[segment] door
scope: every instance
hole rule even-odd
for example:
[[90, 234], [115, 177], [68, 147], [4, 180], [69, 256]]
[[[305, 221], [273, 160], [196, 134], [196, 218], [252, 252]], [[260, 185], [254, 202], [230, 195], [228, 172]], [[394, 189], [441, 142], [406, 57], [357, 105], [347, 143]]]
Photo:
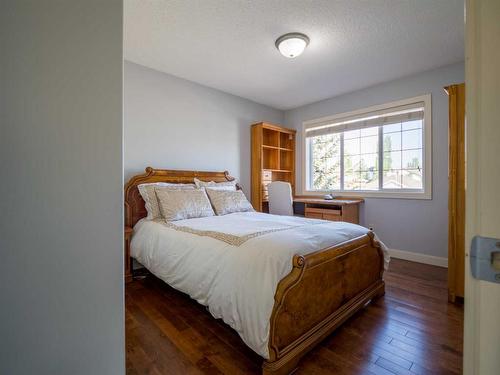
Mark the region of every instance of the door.
[[466, 256], [464, 351], [464, 375], [500, 375], [500, 284], [475, 279], [471, 276], [469, 255], [471, 239], [476, 235], [496, 238], [500, 238], [500, 72], [500, 0], [467, 0], [466, 7], [466, 157], [467, 168], [466, 195]]

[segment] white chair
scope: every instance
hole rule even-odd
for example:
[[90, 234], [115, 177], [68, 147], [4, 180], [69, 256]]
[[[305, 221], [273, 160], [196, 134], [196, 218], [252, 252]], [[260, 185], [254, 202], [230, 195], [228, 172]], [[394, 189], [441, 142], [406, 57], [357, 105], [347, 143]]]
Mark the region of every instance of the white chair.
[[293, 201], [291, 185], [289, 182], [275, 181], [268, 185], [269, 214], [282, 215], [294, 216], [293, 207]]

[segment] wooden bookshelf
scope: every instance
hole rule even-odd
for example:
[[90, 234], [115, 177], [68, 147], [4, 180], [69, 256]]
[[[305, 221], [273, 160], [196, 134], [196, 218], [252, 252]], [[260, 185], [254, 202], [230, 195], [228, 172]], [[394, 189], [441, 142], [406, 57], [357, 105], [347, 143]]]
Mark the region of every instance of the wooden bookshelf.
[[263, 212], [268, 212], [268, 198], [267, 185], [273, 181], [284, 181], [289, 182], [292, 186], [292, 192], [295, 193], [295, 152], [296, 130], [286, 128], [276, 125], [264, 122], [260, 122], [252, 125], [251, 130], [252, 141], [251, 152], [252, 153], [251, 160], [251, 199], [253, 207], [258, 211]]

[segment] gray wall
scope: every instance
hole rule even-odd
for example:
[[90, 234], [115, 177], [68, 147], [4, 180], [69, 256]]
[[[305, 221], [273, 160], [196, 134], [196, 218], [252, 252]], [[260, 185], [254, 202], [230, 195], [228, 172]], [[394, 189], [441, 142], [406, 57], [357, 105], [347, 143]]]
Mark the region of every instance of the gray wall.
[[283, 112], [260, 104], [157, 71], [126, 61], [124, 75], [124, 108], [125, 112], [124, 125], [124, 168], [126, 181], [134, 174], [143, 172], [145, 167], [150, 166], [158, 168], [220, 171], [227, 170], [240, 180], [246, 193], [250, 193], [250, 124], [259, 121], [283, 122]]
[[[247, 194], [250, 186], [250, 123], [263, 120], [284, 124], [299, 131], [297, 143], [297, 166], [301, 165], [302, 152], [301, 127], [304, 121], [428, 93], [432, 93], [433, 149], [433, 200], [367, 198], [361, 210], [361, 222], [365, 225], [373, 225], [380, 237], [391, 248], [447, 258], [447, 162], [447, 130], [448, 110], [447, 97], [443, 90], [443, 86], [464, 81], [464, 65], [460, 63], [386, 83], [284, 112], [129, 62], [125, 62], [125, 105], [124, 146], [125, 179], [143, 171], [146, 166], [177, 169], [227, 170], [240, 179]], [[297, 168], [297, 186], [301, 186], [301, 169]]]
[[[341, 113], [429, 93], [432, 93], [433, 179], [433, 200], [422, 200], [367, 198], [361, 211], [361, 220], [364, 225], [373, 225], [376, 232], [390, 248], [442, 257], [447, 257], [448, 173], [448, 139], [448, 100], [443, 88], [447, 85], [464, 81], [464, 64], [460, 63], [386, 83], [291, 110], [285, 112], [285, 125], [298, 129], [297, 150], [297, 165], [301, 166], [303, 142], [301, 138], [302, 125], [304, 121]], [[301, 186], [301, 168], [297, 168], [297, 186]]]
[[101, 0], [27, 1], [2, 1], [0, 8], [0, 107], [0, 171], [1, 175], [0, 194], [0, 374], [22, 374], [123, 374], [125, 370], [124, 354], [122, 164], [122, 0]]

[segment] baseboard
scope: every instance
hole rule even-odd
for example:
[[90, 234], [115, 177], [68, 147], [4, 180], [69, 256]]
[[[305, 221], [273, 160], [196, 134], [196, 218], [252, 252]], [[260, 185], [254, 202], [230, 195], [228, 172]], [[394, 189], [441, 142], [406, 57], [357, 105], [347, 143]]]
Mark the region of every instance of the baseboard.
[[448, 258], [434, 256], [418, 253], [406, 251], [395, 249], [388, 249], [389, 254], [393, 258], [401, 259], [420, 263], [438, 266], [448, 268]]

